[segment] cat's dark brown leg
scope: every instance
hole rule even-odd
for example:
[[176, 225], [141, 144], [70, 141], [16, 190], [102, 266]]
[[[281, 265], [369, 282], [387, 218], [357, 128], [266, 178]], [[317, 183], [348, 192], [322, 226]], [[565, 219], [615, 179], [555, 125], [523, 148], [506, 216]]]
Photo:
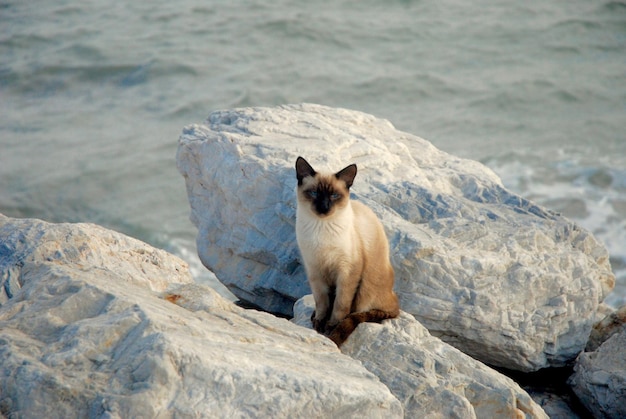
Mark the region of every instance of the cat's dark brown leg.
[[330, 314], [330, 309], [331, 305], [329, 293], [330, 291], [329, 287], [321, 280], [312, 280], [310, 284], [313, 294], [315, 302], [315, 310], [311, 318], [314, 329], [320, 333], [324, 333]]
[[[359, 285], [359, 277], [353, 273], [351, 274], [345, 274], [337, 278], [336, 296], [334, 302], [331, 315], [327, 327], [327, 329], [332, 329], [336, 326], [349, 315], [351, 310], [357, 289]], [[331, 330], [327, 330], [328, 334]]]

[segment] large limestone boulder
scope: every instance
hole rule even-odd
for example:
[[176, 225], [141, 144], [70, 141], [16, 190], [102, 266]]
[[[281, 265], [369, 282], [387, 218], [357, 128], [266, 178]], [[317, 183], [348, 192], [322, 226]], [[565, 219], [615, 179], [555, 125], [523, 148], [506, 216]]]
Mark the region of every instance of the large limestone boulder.
[[304, 156], [315, 168], [337, 170], [350, 163], [358, 163], [359, 172], [352, 190], [354, 197], [372, 207], [382, 220], [388, 234], [396, 276], [396, 288], [403, 309], [413, 315], [435, 335], [485, 363], [526, 371], [567, 364], [584, 348], [599, 304], [615, 285], [606, 250], [588, 232], [564, 218], [507, 191], [493, 172], [477, 162], [460, 159], [445, 153], [418, 137], [396, 130], [389, 122], [358, 112], [307, 104], [267, 108], [250, 108], [213, 112], [206, 123], [187, 127], [179, 139], [177, 166], [185, 179], [191, 208], [191, 219], [198, 229], [197, 243], [200, 259], [240, 298], [269, 311], [291, 315], [293, 302], [309, 292], [295, 240], [295, 176], [293, 165], [298, 155]]
[[574, 372], [568, 382], [580, 400], [592, 413], [595, 418], [626, 418], [626, 315], [626, 307], [622, 307], [595, 326], [588, 350], [579, 355], [574, 366]]
[[[385, 321], [381, 324], [371, 323], [362, 323], [341, 347], [343, 353], [362, 362], [365, 367], [380, 378], [402, 403], [406, 418], [548, 418], [545, 412], [514, 381], [466, 355], [457, 349], [430, 335], [426, 328], [407, 313], [402, 312], [399, 318]], [[309, 295], [297, 301], [294, 307], [294, 322], [304, 327], [312, 327], [310, 318], [314, 308], [314, 299]]]
[[138, 241], [94, 225], [49, 224], [36, 220], [15, 220], [0, 215], [0, 412], [0, 417], [50, 418], [213, 417], [402, 417], [402, 405], [377, 378], [354, 360], [341, 354], [334, 344], [316, 333], [265, 313], [244, 310], [223, 299], [213, 290], [193, 283], [185, 263], [176, 257]]

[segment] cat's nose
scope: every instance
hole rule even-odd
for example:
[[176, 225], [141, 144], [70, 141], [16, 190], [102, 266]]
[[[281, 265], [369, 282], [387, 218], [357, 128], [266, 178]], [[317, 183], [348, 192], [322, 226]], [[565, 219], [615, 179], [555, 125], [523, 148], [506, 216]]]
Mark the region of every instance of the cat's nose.
[[318, 213], [323, 214], [327, 214], [330, 210], [331, 205], [331, 201], [329, 198], [325, 197], [324, 198], [317, 201], [316, 209]]

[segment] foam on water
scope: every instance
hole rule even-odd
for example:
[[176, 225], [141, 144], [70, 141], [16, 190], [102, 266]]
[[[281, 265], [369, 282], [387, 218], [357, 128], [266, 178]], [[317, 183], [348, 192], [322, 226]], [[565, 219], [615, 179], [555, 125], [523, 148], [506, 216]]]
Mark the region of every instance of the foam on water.
[[607, 304], [616, 307], [626, 304], [626, 169], [620, 169], [584, 166], [579, 162], [568, 160], [558, 161], [551, 166], [533, 165], [523, 162], [529, 159], [517, 156], [513, 158], [494, 159], [487, 162], [501, 177], [505, 186], [526, 197], [569, 218], [593, 233], [608, 249], [613, 270], [616, 276], [616, 285], [614, 291], [606, 300]]

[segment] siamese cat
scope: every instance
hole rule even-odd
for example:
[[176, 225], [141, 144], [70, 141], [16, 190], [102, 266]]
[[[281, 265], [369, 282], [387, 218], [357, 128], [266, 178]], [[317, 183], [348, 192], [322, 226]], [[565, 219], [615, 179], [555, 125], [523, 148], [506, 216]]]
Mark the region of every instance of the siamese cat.
[[335, 174], [316, 172], [304, 158], [298, 157], [295, 165], [298, 183], [297, 194], [296, 237], [315, 302], [315, 311], [311, 318], [314, 328], [328, 337], [340, 346], [361, 322], [377, 322], [399, 316], [398, 297], [393, 291], [394, 272], [390, 262], [388, 242], [382, 225], [372, 210], [359, 202], [350, 200], [349, 190], [357, 173], [357, 165], [351, 164]]

